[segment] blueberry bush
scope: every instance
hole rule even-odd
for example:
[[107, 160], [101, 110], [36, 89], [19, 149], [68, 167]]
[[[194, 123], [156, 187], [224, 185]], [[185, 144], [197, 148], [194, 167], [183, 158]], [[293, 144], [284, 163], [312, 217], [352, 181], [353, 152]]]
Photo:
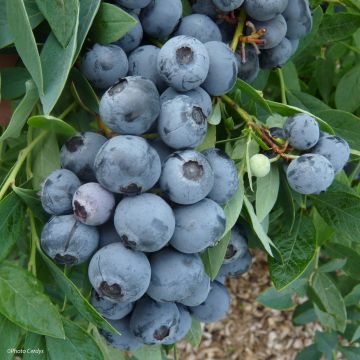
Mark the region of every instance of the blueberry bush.
[[23, 359], [113, 359], [152, 360], [177, 359], [176, 343], [182, 339], [197, 347], [201, 341], [203, 324], [225, 319], [231, 302], [225, 278], [241, 276], [251, 268], [253, 249], [266, 253], [272, 286], [256, 299], [264, 306], [285, 311], [292, 310], [294, 326], [319, 321], [323, 330], [316, 333], [313, 344], [302, 350], [296, 359], [335, 359], [338, 353], [350, 360], [360, 358], [360, 9], [358, 0], [108, 0], [0, 0], [0, 303], [0, 359], [12, 359], [15, 353]]

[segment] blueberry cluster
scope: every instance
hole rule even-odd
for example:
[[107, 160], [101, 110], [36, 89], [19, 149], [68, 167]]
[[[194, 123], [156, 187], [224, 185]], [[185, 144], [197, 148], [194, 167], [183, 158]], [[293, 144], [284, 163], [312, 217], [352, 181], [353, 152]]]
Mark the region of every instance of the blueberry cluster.
[[348, 161], [350, 156], [350, 148], [347, 142], [342, 138], [320, 131], [318, 122], [312, 116], [305, 114], [300, 114], [287, 118], [283, 128], [284, 129], [276, 128], [269, 129], [274, 137], [286, 140], [294, 150], [300, 152], [300, 156], [293, 160], [287, 168], [287, 176], [288, 182], [292, 189], [301, 194], [318, 194], [327, 190], [332, 183], [336, 174], [344, 168]]
[[[173, 147], [169, 147], [162, 141], [163, 137], [149, 141], [134, 135], [118, 135], [108, 140], [100, 134], [89, 132], [79, 134], [69, 139], [61, 148], [61, 163], [63, 168], [50, 174], [42, 184], [41, 199], [43, 207], [52, 217], [45, 226], [41, 235], [41, 245], [46, 254], [59, 264], [73, 266], [90, 260], [88, 271], [90, 283], [93, 287], [92, 304], [123, 335], [117, 336], [102, 331], [106, 339], [114, 346], [123, 350], [135, 350], [143, 344], [172, 344], [183, 338], [191, 328], [192, 316], [203, 322], [213, 322], [222, 319], [229, 309], [230, 297], [223, 283], [225, 276], [237, 276], [247, 271], [252, 263], [246, 240], [237, 226], [233, 229], [225, 260], [216, 281], [211, 281], [205, 270], [199, 254], [218, 243], [224, 234], [226, 223], [225, 213], [221, 206], [233, 197], [239, 187], [237, 170], [233, 161], [219, 149], [213, 148], [198, 153], [187, 137], [182, 135], [181, 124], [179, 120], [177, 137], [171, 138], [165, 130], [164, 136]], [[198, 116], [203, 119], [202, 111], [191, 107], [192, 98], [181, 95], [162, 104], [162, 112], [168, 112], [168, 106], [180, 104], [181, 108], [172, 112], [173, 120], [177, 122], [177, 113], [182, 114], [185, 122]], [[143, 98], [134, 99], [135, 108], [140, 108]], [[196, 120], [189, 129], [196, 134]], [[134, 125], [139, 120], [134, 114]], [[145, 114], [137, 113], [139, 119]], [[178, 147], [186, 150], [176, 151]]]
[[[238, 77], [248, 82], [252, 82], [257, 78], [260, 68], [271, 69], [284, 65], [297, 50], [301, 38], [311, 31], [312, 19], [308, 0], [202, 0], [192, 1], [192, 14], [183, 17], [183, 8], [181, 0], [164, 0], [132, 1], [116, 0], [116, 4], [120, 6], [137, 21], [135, 26], [123, 37], [111, 45], [96, 44], [85, 53], [81, 66], [82, 72], [93, 85], [102, 92], [128, 75], [129, 89], [122, 95], [122, 99], [127, 98], [130, 93], [137, 92], [137, 96], [147, 95], [142, 107], [149, 109], [149, 117], [156, 117], [157, 108], [151, 100], [155, 89], [144, 81], [136, 80], [130, 78], [139, 76], [152, 81], [166, 101], [180, 93], [192, 97], [197, 93], [196, 101], [202, 100], [202, 110], [206, 116], [209, 100], [206, 95], [219, 96], [232, 89]], [[104, 100], [102, 110], [107, 114], [104, 118], [107, 123], [112, 123], [114, 115], [123, 117], [122, 122], [117, 124], [118, 131], [134, 134], [139, 134], [144, 128], [146, 119], [134, 126], [131, 122], [132, 113], [139, 113], [141, 109], [133, 109], [133, 103], [126, 101], [124, 111], [118, 114], [113, 113], [108, 102]], [[243, 31], [238, 34], [236, 30], [242, 21]], [[165, 44], [160, 48], [154, 45]]]

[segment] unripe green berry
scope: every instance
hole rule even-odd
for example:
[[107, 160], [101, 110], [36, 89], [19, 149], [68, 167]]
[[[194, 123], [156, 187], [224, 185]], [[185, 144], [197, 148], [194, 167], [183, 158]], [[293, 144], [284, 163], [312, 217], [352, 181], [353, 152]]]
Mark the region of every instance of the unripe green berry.
[[264, 177], [269, 174], [271, 168], [271, 164], [269, 158], [262, 154], [257, 154], [253, 156], [252, 156], [250, 160], [250, 168], [253, 176], [260, 178]]

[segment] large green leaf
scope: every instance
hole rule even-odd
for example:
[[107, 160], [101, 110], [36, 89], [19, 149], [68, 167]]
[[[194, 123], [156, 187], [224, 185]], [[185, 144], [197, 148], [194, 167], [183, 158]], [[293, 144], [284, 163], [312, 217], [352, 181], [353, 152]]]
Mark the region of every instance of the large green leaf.
[[163, 359], [162, 355], [161, 346], [156, 346], [152, 345], [154, 346], [145, 346], [133, 352], [136, 359], [141, 360], [145, 359], [148, 360], [161, 360]]
[[[48, 359], [47, 355], [45, 337], [37, 334], [31, 333], [27, 333], [25, 339], [23, 347], [25, 350], [29, 349], [30, 352], [27, 352], [23, 355], [22, 360], [46, 360]], [[31, 351], [35, 351], [32, 354]]]
[[40, 94], [43, 95], [43, 79], [42, 68], [35, 38], [33, 34], [29, 18], [23, 0], [6, 0], [7, 4], [6, 8], [9, 27], [18, 53], [33, 79], [36, 84]]
[[64, 338], [64, 331], [60, 315], [56, 307], [51, 303], [49, 298], [42, 292], [42, 288], [37, 279], [28, 272], [17, 266], [7, 263], [0, 264], [0, 292], [2, 295], [0, 298], [0, 312], [10, 320], [19, 326], [29, 331], [57, 338]]
[[22, 331], [20, 328], [5, 318], [4, 316], [0, 315], [0, 352], [2, 360], [14, 360], [14, 354], [9, 352], [9, 349], [16, 349], [21, 341]]
[[77, 132], [71, 125], [62, 120], [52, 116], [36, 115], [29, 118], [27, 122], [29, 126], [40, 129], [52, 131], [56, 133], [64, 135], [68, 137], [74, 136]]
[[101, 351], [94, 339], [84, 330], [79, 326], [72, 322], [64, 318], [63, 320], [64, 324], [65, 336], [66, 336], [64, 340], [51, 338], [52, 337], [46, 337], [46, 342], [48, 354], [50, 360], [82, 360], [86, 359], [97, 360], [103, 360], [103, 356]]
[[28, 71], [23, 67], [13, 67], [9, 68], [5, 68], [0, 70], [1, 78], [2, 81], [1, 86], [1, 100], [11, 100], [16, 99], [24, 95], [26, 90], [25, 84], [31, 77]]
[[53, 33], [59, 42], [63, 47], [67, 46], [74, 32], [75, 25], [77, 21], [77, 9], [79, 6], [78, 0], [53, 1], [51, 0], [35, 0], [41, 12], [48, 22], [51, 28]]
[[283, 257], [283, 261], [281, 262], [273, 258], [269, 258], [269, 267], [272, 281], [276, 289], [281, 290], [288, 286], [302, 275], [312, 260], [314, 256], [316, 248], [316, 235], [314, 226], [310, 219], [305, 217], [299, 216], [297, 219], [292, 231], [289, 230], [290, 227], [285, 225], [280, 233], [273, 236], [273, 240]]

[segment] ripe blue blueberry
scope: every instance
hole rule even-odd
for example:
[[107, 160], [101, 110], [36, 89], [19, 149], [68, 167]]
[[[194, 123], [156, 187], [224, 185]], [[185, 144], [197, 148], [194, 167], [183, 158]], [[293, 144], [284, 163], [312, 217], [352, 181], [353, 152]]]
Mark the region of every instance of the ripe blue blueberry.
[[149, 345], [162, 344], [170, 338], [174, 337], [178, 328], [180, 320], [180, 313], [176, 304], [174, 303], [163, 303], [157, 302], [146, 296], [138, 301], [132, 314], [130, 320], [130, 327], [134, 335], [142, 340], [144, 343]]
[[252, 263], [252, 257], [249, 251], [246, 251], [245, 255], [236, 259], [236, 260], [228, 263], [224, 262], [224, 263], [221, 267], [218, 275], [220, 276], [227, 277], [237, 277], [249, 271], [250, 268]]
[[158, 139], [149, 140], [149, 144], [156, 150], [160, 158], [162, 165], [167, 158], [169, 156], [173, 153], [173, 149], [172, 149], [165, 144], [160, 138], [156, 138]]
[[213, 19], [215, 19], [216, 18], [218, 14], [218, 10], [215, 5], [211, 1], [207, 0], [196, 0], [192, 6], [192, 12], [195, 14], [203, 14], [208, 16]]
[[286, 8], [288, 4], [289, 0], [245, 0], [244, 4], [244, 8], [247, 14], [251, 17], [257, 20], [262, 21], [266, 21], [271, 19], [282, 13]]
[[158, 71], [157, 66], [157, 62], [158, 56], [160, 49], [152, 45], [145, 45], [139, 47], [132, 52], [129, 57], [129, 75], [134, 76], [141, 76], [152, 81], [157, 87], [159, 91], [165, 90], [166, 86], [164, 81], [161, 77]]
[[287, 37], [291, 39], [298, 39], [304, 36], [310, 32], [312, 27], [312, 16], [311, 11], [308, 0], [289, 0], [288, 5], [283, 14], [284, 17], [288, 24]]
[[130, 315], [124, 318], [119, 320], [109, 320], [109, 323], [118, 331], [120, 335], [113, 334], [109, 332], [103, 330], [99, 330], [102, 335], [111, 346], [122, 351], [133, 351], [137, 350], [143, 346], [141, 339], [137, 338], [132, 332], [130, 328]]
[[212, 111], [212, 101], [210, 95], [204, 90], [200, 87], [194, 89], [183, 93], [177, 91], [170, 87], [161, 94], [160, 99], [161, 105], [167, 101], [171, 100], [180, 95], [185, 95], [191, 98], [194, 102], [200, 106], [202, 110], [206, 117], [209, 117]]
[[133, 303], [119, 303], [113, 302], [103, 298], [99, 295], [94, 290], [92, 291], [91, 302], [92, 306], [103, 316], [108, 319], [113, 320], [118, 320], [122, 319], [128, 315], [133, 309], [134, 305]]
[[85, 225], [78, 221], [71, 215], [64, 215], [62, 216], [53, 216], [50, 220], [44, 227], [41, 236], [41, 245], [45, 253], [51, 258], [60, 264], [72, 266], [80, 264], [88, 260], [98, 247], [99, 241], [99, 234], [97, 228]]
[[215, 281], [211, 283], [211, 289], [207, 298], [203, 303], [195, 307], [188, 307], [192, 315], [201, 322], [208, 323], [216, 322], [222, 320], [226, 315], [229, 310], [230, 306], [230, 296], [225, 286]]
[[176, 226], [175, 231], [171, 239], [170, 244], [177, 250], [184, 253], [196, 253], [204, 251], [208, 247], [213, 246], [219, 241], [223, 234], [225, 229], [226, 221], [224, 210], [217, 203], [210, 199], [204, 199], [199, 202], [192, 205], [178, 207], [174, 210]]
[[62, 167], [71, 171], [77, 175], [81, 180], [88, 181], [94, 181], [96, 178], [94, 172], [94, 160], [96, 155], [101, 147], [107, 140], [104, 136], [93, 132], [84, 132], [86, 133], [81, 133], [71, 138], [62, 146], [60, 154], [60, 161]]
[[118, 4], [129, 9], [135, 9], [144, 8], [144, 7], [148, 6], [151, 1], [152, 0], [115, 0], [117, 4]]
[[314, 118], [309, 115], [305, 114], [298, 114], [287, 119], [284, 125], [284, 130], [286, 137], [290, 144], [292, 146], [296, 149], [301, 150], [307, 150], [311, 148], [316, 145], [319, 140], [320, 134], [320, 130], [318, 122]]
[[192, 325], [192, 318], [189, 312], [186, 307], [182, 306], [181, 304], [177, 304], [177, 305], [180, 315], [178, 326], [174, 334], [167, 337], [167, 339], [162, 343], [165, 345], [169, 345], [174, 344], [183, 339], [184, 339], [190, 330]]
[[287, 177], [290, 187], [297, 192], [303, 194], [317, 194], [323, 191], [326, 191], [328, 187], [333, 183], [335, 173], [334, 169], [329, 160], [323, 156], [318, 154], [305, 154], [290, 163], [287, 169]]
[[225, 255], [224, 264], [228, 264], [233, 262], [245, 256], [248, 252], [248, 245], [246, 237], [242, 234], [240, 228], [236, 225], [231, 231], [231, 236], [230, 241], [228, 245], [227, 250]]
[[291, 56], [293, 56], [296, 52], [299, 46], [300, 40], [298, 39], [289, 39], [290, 42], [292, 47], [292, 52]]
[[112, 220], [109, 221], [98, 228], [99, 230], [99, 237], [100, 235], [99, 244], [99, 248], [101, 248], [108, 245], [114, 243], [119, 242], [121, 241], [119, 236], [116, 230]]
[[95, 253], [90, 262], [88, 272], [90, 282], [95, 290], [101, 297], [114, 302], [128, 303], [133, 302], [141, 298], [147, 290], [150, 282], [151, 270], [149, 262], [147, 258], [143, 253], [134, 251], [126, 248], [122, 243], [113, 243], [102, 248]]
[[322, 133], [318, 142], [315, 147], [310, 151], [313, 153], [322, 155], [328, 159], [334, 168], [335, 174], [342, 170], [348, 161], [350, 156], [350, 148], [348, 143], [343, 139], [337, 136]]
[[223, 11], [227, 12], [232, 11], [240, 7], [244, 2], [244, 0], [212, 0], [212, 1], [217, 8]]
[[85, 77], [96, 87], [100, 89], [105, 89], [111, 86], [128, 73], [128, 60], [126, 54], [122, 48], [116, 45], [103, 45], [95, 44], [92, 49], [87, 52], [82, 59], [81, 70]]
[[175, 219], [174, 214], [170, 206], [160, 197], [156, 195], [147, 193], [137, 196], [124, 198], [117, 206], [114, 218], [114, 223], [121, 240], [125, 246], [139, 251], [150, 252], [158, 251], [168, 243], [174, 232], [175, 226]]
[[292, 44], [286, 37], [278, 45], [273, 48], [261, 51], [260, 58], [260, 67], [263, 69], [275, 69], [283, 66], [289, 60], [293, 53], [293, 49]]
[[238, 53], [235, 53], [237, 59], [238, 67], [238, 77], [244, 81], [251, 83], [255, 81], [258, 76], [260, 70], [259, 57], [257, 52], [253, 46], [247, 45], [245, 48], [245, 57], [243, 60]]
[[136, 195], [151, 189], [159, 179], [161, 171], [161, 162], [156, 150], [151, 147], [144, 139], [139, 137], [126, 135], [127, 136], [118, 136], [111, 139], [101, 148], [95, 159], [94, 165], [98, 182], [107, 189], [115, 193], [119, 193], [127, 195]]
[[49, 175], [41, 185], [41, 201], [43, 209], [48, 213], [52, 215], [61, 215], [70, 214], [72, 211], [72, 198], [77, 188], [81, 186], [81, 183], [77, 176], [72, 172], [68, 170], [64, 169], [59, 169], [61, 170], [56, 170]]
[[199, 14], [193, 14], [182, 18], [182, 19], [174, 35], [176, 36], [180, 35], [184, 35], [193, 37], [204, 43], [211, 41], [222, 41], [222, 36], [218, 26], [211, 18], [205, 15]]
[[204, 45], [198, 40], [193, 37], [181, 35], [172, 38], [166, 42], [159, 52], [158, 61], [158, 71], [168, 85], [181, 92], [185, 92], [196, 88], [202, 84], [206, 78], [209, 70], [209, 55]]
[[115, 199], [113, 194], [96, 183], [90, 182], [79, 187], [75, 192], [72, 203], [75, 217], [84, 224], [95, 226], [101, 225], [109, 220], [115, 206]]
[[199, 104], [195, 103], [193, 99], [185, 95], [181, 95], [167, 101], [162, 104], [160, 114], [158, 121], [158, 132], [163, 142], [172, 148], [177, 149], [195, 148], [203, 142], [207, 132], [207, 119]]
[[108, 89], [101, 98], [99, 111], [102, 119], [106, 126], [115, 132], [134, 135], [139, 135], [145, 133], [152, 125], [156, 120], [160, 111], [160, 100], [158, 90], [152, 81], [138, 76], [129, 76], [122, 79], [115, 85]]
[[229, 158], [224, 152], [219, 149], [213, 148], [203, 151], [203, 155], [207, 158], [213, 170], [214, 174], [214, 183], [213, 187], [211, 191], [207, 197], [219, 203], [219, 204], [223, 204], [227, 202], [234, 196], [238, 189], [239, 185], [237, 170], [234, 161]]
[[155, 38], [161, 39], [165, 39], [173, 32], [182, 16], [183, 9], [181, 0], [152, 0], [148, 6], [141, 11], [141, 15], [140, 17], [145, 33]]
[[158, 252], [151, 254], [150, 258], [151, 270], [151, 279], [147, 294], [156, 301], [163, 302], [179, 302], [183, 299], [187, 298], [193, 294], [196, 289], [203, 281], [205, 273], [204, 267], [200, 257], [195, 254], [184, 254], [170, 248], [164, 248]]
[[237, 60], [235, 55], [227, 45], [218, 41], [212, 41], [205, 44], [207, 50], [210, 58], [210, 67], [205, 81], [202, 86], [211, 96], [220, 96], [230, 91], [233, 87], [236, 81], [238, 72]]
[[161, 188], [171, 200], [179, 204], [188, 205], [196, 203], [206, 197], [210, 192], [214, 184], [214, 173], [209, 162], [204, 155], [192, 150], [178, 151], [168, 157], [164, 164], [160, 180], [160, 186]]
[[209, 276], [205, 274], [202, 281], [192, 294], [188, 297], [180, 301], [182, 305], [189, 306], [197, 306], [204, 302], [207, 298], [210, 291], [210, 284], [211, 282]]

